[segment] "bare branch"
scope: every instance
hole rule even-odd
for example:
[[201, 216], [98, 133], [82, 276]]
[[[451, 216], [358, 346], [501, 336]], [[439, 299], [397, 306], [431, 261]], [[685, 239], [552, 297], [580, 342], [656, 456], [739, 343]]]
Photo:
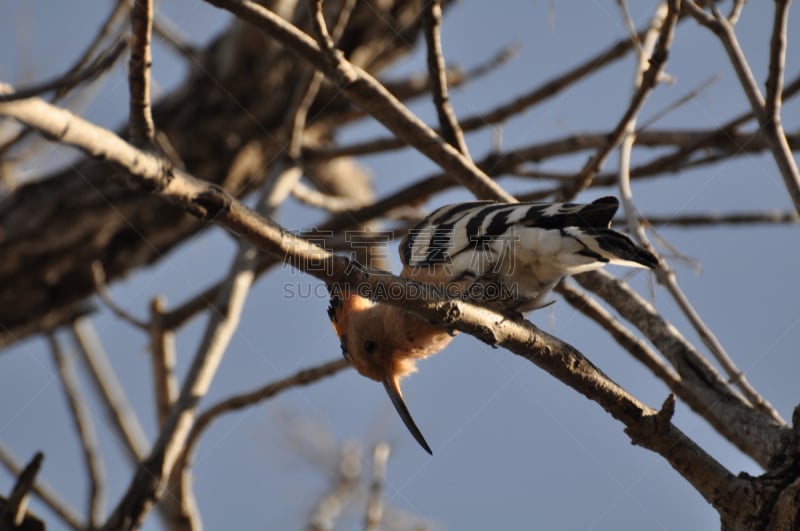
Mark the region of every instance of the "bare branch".
[[713, 366], [668, 322], [645, 300], [621, 281], [602, 271], [579, 274], [573, 278], [582, 286], [599, 296], [644, 334], [647, 339], [666, 357], [678, 373], [690, 394], [681, 397], [696, 412], [703, 417], [720, 433], [740, 449], [766, 468], [771, 457], [781, 453], [784, 443], [782, 439], [789, 428], [775, 422], [755, 409], [738, 395], [732, 391]]
[[155, 406], [158, 426], [162, 428], [165, 424], [170, 411], [178, 395], [178, 386], [174, 371], [176, 361], [174, 332], [164, 326], [166, 301], [164, 297], [155, 297], [151, 302], [151, 312], [149, 329], [155, 400]]
[[384, 441], [377, 442], [373, 449], [372, 470], [372, 477], [370, 485], [364, 529], [367, 531], [380, 531], [383, 517], [383, 491], [386, 479], [387, 462], [390, 454], [390, 446]]
[[133, 408], [128, 401], [123, 388], [103, 347], [90, 320], [86, 318], [75, 320], [70, 329], [74, 342], [88, 369], [92, 381], [112, 427], [120, 440], [130, 463], [135, 467], [146, 454], [149, 444], [143, 428]]
[[308, 531], [330, 531], [334, 528], [335, 522], [343, 510], [353, 497], [356, 491], [362, 470], [362, 453], [359, 445], [352, 442], [345, 442], [342, 446], [336, 474], [329, 494], [320, 501], [312, 515]]
[[[78, 515], [76, 510], [72, 507], [64, 500], [60, 496], [52, 486], [40, 477], [35, 482], [33, 486], [33, 492], [44, 504], [50, 508], [67, 527], [77, 531], [85, 531], [86, 525], [82, 518]], [[0, 462], [12, 476], [17, 477], [21, 475], [24, 470], [24, 466], [1, 441], [0, 443]]]
[[[720, 225], [745, 225], [750, 226], [758, 224], [795, 224], [800, 223], [800, 215], [795, 211], [767, 211], [763, 212], [745, 212], [722, 214], [693, 214], [677, 216], [665, 216], [643, 215], [640, 219], [655, 227], [698, 227]], [[615, 220], [614, 224], [623, 224], [623, 220]]]
[[29, 500], [29, 494], [34, 485], [44, 457], [43, 452], [37, 452], [32, 459], [19, 475], [9, 496], [4, 502], [4, 506], [0, 510], [0, 527], [3, 527], [9, 521], [12, 528], [20, 527], [25, 519]]
[[649, 67], [642, 77], [641, 84], [635, 92], [624, 114], [604, 144], [585, 164], [574, 182], [564, 187], [560, 194], [561, 198], [572, 198], [579, 192], [589, 186], [610, 153], [622, 141], [631, 121], [638, 113], [650, 92], [655, 88], [666, 62], [674, 33], [674, 29], [679, 17], [681, 0], [668, 0], [667, 4], [668, 8], [663, 24], [660, 24], [659, 36], [652, 54], [649, 60]]
[[786, 18], [789, 5], [789, 1], [781, 0], [775, 2], [775, 14], [770, 51], [770, 62], [767, 89], [770, 99], [765, 102], [745, 56], [740, 46], [732, 24], [712, 5], [713, 16], [708, 14], [695, 4], [694, 0], [686, 0], [686, 4], [692, 16], [700, 23], [712, 31], [720, 40], [733, 66], [741, 85], [770, 145], [772, 153], [794, 206], [800, 213], [800, 174], [787, 142], [780, 118], [780, 106], [778, 94], [782, 92], [781, 88], [784, 70], [786, 41]]
[[394, 133], [434, 161], [479, 197], [509, 201], [513, 199], [482, 172], [468, 159], [447, 143], [406, 108], [367, 72], [347, 61], [333, 47], [323, 21], [315, 17], [315, 26], [320, 34], [319, 38], [327, 49], [333, 53], [326, 52], [310, 37], [272, 12], [249, 0], [238, 2], [230, 0], [208, 0], [211, 4], [230, 11], [242, 19], [255, 25], [296, 52], [338, 85], [343, 95], [367, 111]]
[[55, 365], [57, 369], [68, 406], [80, 441], [89, 481], [89, 496], [87, 512], [89, 529], [94, 529], [101, 520], [107, 491], [104, 467], [93, 421], [84, 396], [80, 389], [80, 384], [71, 361], [67, 359], [57, 339], [51, 332], [47, 337]]
[[[631, 39], [622, 39], [577, 66], [522, 95], [485, 113], [465, 118], [459, 124], [462, 130], [466, 132], [501, 123], [505, 120], [519, 114], [527, 109], [560, 93], [582, 79], [623, 57], [632, 49]], [[348, 146], [333, 146], [329, 148], [316, 148], [308, 150], [310, 157], [324, 159], [342, 156], [368, 154], [403, 148], [409, 144], [395, 136], [391, 136]]]
[[442, 12], [441, 0], [430, 0], [426, 5], [423, 12], [423, 23], [424, 33], [427, 45], [427, 62], [434, 105], [437, 112], [441, 134], [444, 140], [456, 148], [467, 157], [469, 157], [469, 151], [454, 111], [449, 100], [444, 56], [442, 51], [441, 34]]
[[150, 87], [152, 59], [151, 40], [153, 21], [153, 0], [134, 0], [134, 5], [131, 11], [131, 52], [129, 64], [129, 83], [130, 99], [129, 126], [131, 142], [135, 145], [143, 147], [152, 145], [155, 131], [150, 105], [151, 91]]
[[291, 191], [293, 197], [304, 204], [330, 212], [335, 213], [355, 210], [360, 207], [364, 206], [362, 202], [352, 198], [329, 195], [309, 187], [298, 181], [294, 186]]
[[341, 371], [350, 367], [345, 359], [336, 359], [320, 365], [299, 371], [293, 375], [267, 384], [255, 390], [230, 397], [213, 405], [199, 415], [187, 438], [176, 465], [176, 469], [187, 467], [195, 447], [201, 436], [215, 420], [228, 413], [257, 405], [266, 400], [270, 399], [287, 390], [315, 383], [323, 378], [330, 377]]
[[[127, 43], [123, 40], [117, 42], [102, 55], [97, 58], [90, 64], [83, 69], [71, 70], [58, 78], [18, 90], [13, 95], [1, 96], [5, 102], [37, 96], [47, 92], [55, 91], [57, 95], [68, 92], [80, 84], [93, 80], [110, 69], [127, 47]], [[0, 146], [0, 154], [4, 153], [9, 145]]]
[[[119, 42], [120, 49], [116, 53], [114, 61], [109, 62], [102, 57], [109, 58], [115, 54], [106, 54], [95, 59], [92, 65], [85, 69], [84, 67], [113, 29], [118, 23], [121, 16], [127, 9], [127, 0], [117, 0], [116, 5], [102, 25], [84, 52], [65, 74], [50, 84], [51, 88], [43, 88], [47, 83], [38, 86], [35, 94], [29, 94], [27, 97], [37, 94], [45, 90], [56, 90], [56, 94], [51, 99], [51, 104], [59, 101], [83, 81], [91, 79], [111, 66], [128, 44], [123, 41]], [[4, 144], [0, 145], [0, 160], [12, 148], [23, 140], [33, 130], [26, 128]], [[76, 82], [68, 81], [76, 79], [83, 80]], [[22, 89], [17, 93], [24, 93], [26, 89]], [[93, 70], [97, 71], [92, 74], [87, 74]], [[78, 74], [83, 70], [85, 74]]]
[[95, 288], [99, 297], [114, 314], [119, 318], [137, 328], [144, 330], [148, 329], [147, 323], [135, 317], [126, 310], [114, 302], [106, 289], [106, 278], [103, 266], [99, 260], [92, 263], [92, 269]]
[[667, 365], [643, 342], [622, 325], [606, 310], [593, 299], [588, 297], [580, 291], [570, 286], [565, 280], [558, 284], [554, 290], [561, 295], [567, 303], [606, 330], [617, 343], [624, 348], [638, 361], [648, 368], [674, 392], [685, 401], [688, 391], [677, 374]]

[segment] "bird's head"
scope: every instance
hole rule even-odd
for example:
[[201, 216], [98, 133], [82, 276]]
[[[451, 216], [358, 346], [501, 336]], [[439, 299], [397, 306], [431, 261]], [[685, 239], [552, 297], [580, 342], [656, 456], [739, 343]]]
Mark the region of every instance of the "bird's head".
[[403, 377], [416, 371], [415, 357], [403, 345], [403, 341], [407, 341], [407, 334], [403, 333], [402, 314], [389, 305], [375, 303], [355, 294], [341, 296], [333, 294], [328, 311], [334, 329], [340, 339], [343, 356], [362, 375], [382, 383], [403, 422], [420, 445], [430, 454], [431, 450], [405, 405], [399, 383]]

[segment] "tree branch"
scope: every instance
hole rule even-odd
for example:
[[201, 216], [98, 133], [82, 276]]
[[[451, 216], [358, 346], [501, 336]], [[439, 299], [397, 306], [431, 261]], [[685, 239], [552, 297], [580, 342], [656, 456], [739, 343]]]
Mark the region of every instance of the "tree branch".
[[704, 418], [723, 436], [766, 469], [770, 459], [785, 451], [783, 438], [789, 431], [787, 427], [780, 425], [763, 415], [731, 390], [715, 369], [690, 343], [645, 300], [621, 281], [602, 271], [579, 274], [574, 277], [579, 284], [604, 300], [639, 330], [669, 361], [679, 375], [688, 393], [681, 396], [692, 409]]
[[769, 142], [772, 153], [794, 206], [800, 213], [800, 174], [787, 142], [780, 118], [780, 106], [777, 94], [781, 93], [781, 87], [785, 61], [786, 23], [789, 1], [777, 0], [775, 4], [775, 13], [770, 52], [770, 63], [767, 90], [771, 100], [765, 102], [736, 36], [733, 26], [718, 10], [714, 5], [710, 6], [714, 16], [708, 14], [695, 4], [694, 0], [686, 0], [686, 4], [692, 16], [701, 24], [709, 29], [720, 39], [755, 114]]
[[123, 388], [104, 349], [90, 320], [85, 318], [81, 318], [72, 323], [70, 329], [74, 342], [88, 369], [94, 386], [105, 410], [111, 426], [116, 433], [131, 464], [136, 467], [140, 460], [146, 456], [149, 444], [143, 428], [133, 408], [128, 401]]
[[383, 502], [382, 497], [386, 479], [387, 462], [390, 454], [390, 447], [387, 442], [380, 441], [374, 445], [371, 473], [372, 477], [370, 484], [365, 522], [364, 527], [365, 531], [380, 531], [383, 517]]
[[454, 111], [449, 100], [444, 56], [442, 50], [441, 35], [442, 11], [441, 0], [431, 0], [426, 3], [423, 13], [423, 24], [427, 53], [427, 62], [434, 105], [438, 116], [441, 134], [445, 141], [456, 148], [469, 159], [469, 151]]
[[211, 406], [199, 415], [188, 436], [175, 466], [175, 470], [181, 470], [188, 466], [194, 450], [202, 435], [217, 419], [226, 414], [257, 405], [262, 402], [270, 399], [285, 391], [296, 387], [309, 385], [351, 367], [345, 359], [338, 359], [310, 368], [302, 370], [291, 376], [272, 382], [252, 391], [239, 394], [223, 400]]
[[1, 500], [4, 506], [0, 510], [0, 527], [12, 529], [21, 528], [26, 517], [30, 491], [34, 487], [37, 475], [40, 469], [44, 456], [42, 452], [37, 452], [32, 459], [26, 466], [18, 476], [13, 488], [7, 499]]
[[[53, 487], [43, 479], [39, 478], [35, 482], [33, 486], [33, 491], [36, 495], [47, 507], [51, 509], [64, 524], [75, 531], [86, 531], [86, 524], [78, 514], [76, 510], [63, 500]], [[4, 444], [0, 441], [0, 462], [10, 474], [16, 477], [23, 473], [24, 467]]]
[[652, 54], [649, 60], [649, 67], [642, 77], [641, 84], [635, 92], [624, 114], [602, 147], [591, 157], [586, 162], [574, 182], [564, 187], [559, 195], [566, 200], [573, 197], [582, 190], [589, 186], [610, 153], [622, 140], [629, 126], [629, 122], [633, 120], [643, 106], [648, 95], [655, 87], [666, 63], [674, 33], [674, 29], [680, 14], [681, 0], [667, 0], [668, 9], [664, 21], [660, 26], [659, 35]]
[[[445, 142], [441, 137], [411, 112], [366, 71], [347, 61], [338, 53], [327, 53], [308, 35], [270, 11], [249, 0], [238, 2], [231, 0], [206, 0], [211, 4], [227, 10], [264, 31], [268, 35], [278, 40], [296, 52], [338, 85], [346, 97], [369, 113], [396, 135], [428, 157], [479, 197], [513, 202], [512, 197], [498, 186], [459, 151]], [[317, 21], [316, 27], [321, 31], [322, 25]], [[325, 41], [329, 40], [323, 33], [320, 37]]]
[[[621, 39], [604, 50], [575, 67], [532, 89], [528, 92], [487, 112], [467, 117], [460, 121], [461, 130], [467, 132], [499, 123], [518, 114], [535, 105], [557, 95], [574, 84], [626, 55], [633, 48], [630, 39]], [[329, 148], [322, 147], [309, 149], [310, 157], [322, 159], [351, 155], [369, 154], [398, 149], [405, 147], [409, 144], [395, 136], [386, 137], [347, 146], [333, 146]]]
[[164, 297], [155, 297], [151, 302], [151, 311], [149, 328], [150, 346], [152, 360], [153, 378], [157, 424], [161, 429], [165, 425], [168, 415], [178, 395], [178, 384], [174, 373], [174, 369], [176, 361], [174, 332], [165, 326], [165, 310], [166, 302]]
[[131, 54], [129, 64], [129, 82], [130, 100], [129, 125], [131, 142], [135, 145], [144, 147], [152, 144], [154, 137], [155, 129], [151, 112], [150, 97], [150, 87], [152, 59], [151, 40], [153, 21], [153, 0], [134, 0], [131, 16], [132, 35], [131, 40]]
[[66, 359], [59, 343], [52, 333], [47, 335], [53, 359], [57, 369], [65, 396], [79, 439], [88, 475], [89, 489], [89, 495], [87, 512], [89, 529], [95, 529], [103, 516], [103, 510], [107, 489], [104, 467], [94, 425], [84, 396], [80, 389], [80, 383], [70, 360]]

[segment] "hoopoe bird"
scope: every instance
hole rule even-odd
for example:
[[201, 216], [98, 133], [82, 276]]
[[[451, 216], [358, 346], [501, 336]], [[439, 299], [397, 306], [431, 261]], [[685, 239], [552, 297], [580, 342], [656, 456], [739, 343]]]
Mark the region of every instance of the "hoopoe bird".
[[[600, 268], [607, 263], [653, 269], [659, 262], [654, 255], [637, 245], [627, 236], [609, 227], [619, 204], [615, 197], [603, 197], [589, 204], [555, 203], [502, 203], [483, 201], [452, 204], [437, 209], [410, 231], [399, 246], [403, 269], [400, 276], [437, 289], [447, 295], [482, 304], [512, 317], [545, 306], [545, 297], [562, 277]], [[334, 293], [328, 312], [341, 344], [343, 355], [360, 374], [382, 383], [401, 418], [417, 442], [431, 455], [431, 449], [411, 416], [403, 399], [399, 381], [416, 370], [416, 362], [443, 350], [454, 336], [450, 332], [398, 307], [368, 300], [353, 293]]]

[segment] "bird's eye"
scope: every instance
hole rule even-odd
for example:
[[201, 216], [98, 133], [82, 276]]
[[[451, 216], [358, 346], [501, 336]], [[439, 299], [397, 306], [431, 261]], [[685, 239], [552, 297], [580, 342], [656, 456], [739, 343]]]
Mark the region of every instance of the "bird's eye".
[[364, 340], [363, 346], [364, 350], [368, 353], [372, 353], [376, 349], [376, 345], [374, 341], [370, 340], [366, 340], [365, 342]]

